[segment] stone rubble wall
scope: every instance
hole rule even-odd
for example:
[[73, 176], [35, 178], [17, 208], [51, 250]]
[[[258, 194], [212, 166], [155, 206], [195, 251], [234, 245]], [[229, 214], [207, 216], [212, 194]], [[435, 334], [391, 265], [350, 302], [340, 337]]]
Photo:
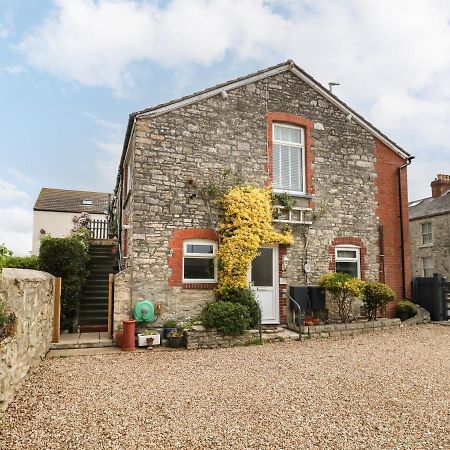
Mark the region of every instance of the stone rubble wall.
[[50, 274], [34, 270], [14, 269], [4, 269], [0, 275], [0, 301], [7, 305], [8, 311], [15, 313], [17, 319], [15, 334], [0, 341], [0, 412], [5, 410], [27, 375], [30, 368], [38, 364], [45, 355], [49, 349], [52, 338], [54, 297], [54, 277]]
[[[313, 122], [313, 199], [317, 211], [323, 211], [320, 218], [308, 231], [308, 262], [312, 269], [308, 277], [309, 284], [315, 284], [320, 276], [330, 270], [328, 247], [337, 236], [350, 236], [361, 239], [367, 251], [366, 264], [366, 279], [377, 280], [379, 275], [378, 219], [376, 215], [377, 202], [375, 140], [367, 131], [353, 121], [349, 121], [344, 113], [291, 73], [284, 73], [230, 91], [226, 100], [216, 96], [156, 117], [145, 117], [137, 119], [134, 137], [132, 211], [129, 234], [130, 264], [133, 272], [131, 289], [133, 301], [148, 297], [164, 304], [169, 315], [178, 316], [194, 314], [200, 305], [212, 298], [211, 292], [168, 285], [172, 272], [169, 266], [171, 255], [169, 241], [173, 238], [174, 230], [190, 228], [217, 228], [220, 212], [215, 203], [210, 210], [198, 193], [200, 188], [220, 179], [227, 169], [237, 172], [243, 182], [262, 186], [268, 181], [267, 128], [267, 113], [277, 111], [304, 117]], [[302, 269], [304, 262], [304, 240], [301, 229], [294, 227], [295, 244], [288, 248], [286, 257], [285, 284], [304, 285], [306, 280]], [[308, 206], [307, 198], [296, 198], [296, 206]]]
[[191, 330], [187, 331], [186, 341], [187, 341], [187, 349], [209, 349], [221, 347], [229, 347], [246, 345], [250, 345], [255, 343], [259, 343], [259, 332], [256, 330], [251, 330], [241, 335], [233, 336], [229, 336], [217, 331], [205, 329], [203, 326], [196, 326]]
[[[392, 319], [382, 318], [375, 321], [357, 322], [344, 323], [303, 326], [300, 327], [301, 334], [305, 337], [314, 338], [323, 338], [343, 336], [354, 336], [358, 334], [371, 333], [383, 330], [398, 328], [401, 324], [401, 320], [397, 318]], [[298, 331], [298, 327], [291, 323], [288, 328], [295, 331]]]

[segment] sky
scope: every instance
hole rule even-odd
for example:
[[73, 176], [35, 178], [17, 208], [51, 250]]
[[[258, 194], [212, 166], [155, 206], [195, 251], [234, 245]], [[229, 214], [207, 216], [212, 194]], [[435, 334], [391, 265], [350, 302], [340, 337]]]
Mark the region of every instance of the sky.
[[111, 192], [114, 187], [128, 116], [132, 112], [183, 96], [227, 80], [291, 59], [325, 86], [331, 81], [341, 83], [332, 91], [416, 158], [409, 170], [409, 200], [430, 197], [430, 183], [438, 173], [450, 174], [450, 0], [72, 0], [0, 0], [0, 244], [4, 243], [18, 255], [26, 255], [31, 251], [32, 208], [41, 187], [50, 187]]

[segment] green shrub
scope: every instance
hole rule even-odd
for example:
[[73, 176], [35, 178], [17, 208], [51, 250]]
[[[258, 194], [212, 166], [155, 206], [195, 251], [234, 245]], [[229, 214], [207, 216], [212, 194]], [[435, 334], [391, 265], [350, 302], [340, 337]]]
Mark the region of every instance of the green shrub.
[[261, 310], [254, 293], [250, 288], [240, 288], [229, 286], [223, 286], [215, 291], [215, 300], [240, 304], [247, 308], [250, 318], [249, 328], [253, 329], [258, 328], [261, 316]]
[[372, 282], [366, 282], [362, 284], [361, 289], [362, 299], [367, 309], [368, 320], [376, 320], [377, 309], [384, 306], [395, 298], [395, 293], [390, 287], [383, 283], [374, 281]]
[[416, 305], [410, 301], [408, 300], [403, 300], [399, 302], [398, 302], [396, 306], [396, 313], [397, 317], [401, 319], [403, 321], [415, 316], [417, 314]]
[[16, 317], [14, 313], [9, 313], [5, 304], [0, 300], [0, 339], [7, 336], [12, 335], [15, 327], [14, 326], [16, 321]]
[[228, 335], [235, 335], [242, 334], [249, 329], [250, 316], [247, 308], [241, 304], [221, 301], [217, 301], [207, 304], [205, 307], [202, 314], [202, 322], [205, 327], [210, 328], [214, 328]]
[[3, 258], [0, 262], [0, 268], [17, 268], [26, 269], [39, 270], [39, 261], [37, 256], [20, 257], [16, 256], [11, 256]]
[[62, 277], [61, 310], [61, 329], [68, 329], [72, 332], [76, 331], [77, 325], [77, 319], [82, 288], [89, 275], [87, 268], [87, 264], [89, 260], [88, 249], [89, 249], [88, 238], [89, 230], [81, 229], [65, 238], [55, 238], [48, 236], [42, 237], [39, 258], [39, 269], [45, 271], [57, 277]]
[[361, 294], [361, 287], [363, 283], [362, 281], [346, 273], [329, 273], [322, 276], [319, 280], [319, 286], [325, 289], [330, 294], [332, 302], [337, 306], [339, 315], [342, 322], [348, 322], [351, 317], [352, 306], [354, 302]]
[[177, 326], [177, 321], [173, 319], [168, 319], [164, 321], [163, 326], [165, 328], [176, 328]]

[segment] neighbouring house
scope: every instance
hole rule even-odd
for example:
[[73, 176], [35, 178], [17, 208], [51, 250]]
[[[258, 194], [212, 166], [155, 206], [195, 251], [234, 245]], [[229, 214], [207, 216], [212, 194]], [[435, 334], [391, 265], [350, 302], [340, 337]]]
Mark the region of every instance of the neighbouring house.
[[415, 277], [431, 277], [434, 273], [438, 273], [446, 277], [450, 277], [450, 175], [438, 174], [435, 180], [431, 182], [432, 196], [427, 198], [410, 202], [409, 207], [409, 221], [411, 245], [411, 255], [412, 275]]
[[106, 238], [107, 230], [107, 220], [111, 196], [112, 195], [108, 193], [70, 190], [62, 189], [42, 188], [36, 201], [34, 206], [33, 219], [33, 232], [32, 255], [39, 255], [40, 239], [43, 235], [50, 235], [54, 237], [64, 237], [68, 235], [74, 226], [73, 221], [74, 215], [82, 213], [89, 213], [91, 231], [94, 237]]
[[[287, 300], [283, 293], [289, 286], [315, 285], [322, 274], [331, 271], [347, 272], [366, 280], [382, 280], [394, 289], [398, 299], [410, 296], [410, 269], [407, 184], [407, 166], [413, 157], [290, 60], [278, 65], [130, 115], [115, 189], [114, 206], [119, 227], [123, 271], [116, 276], [115, 307], [115, 325], [128, 314], [132, 304], [144, 298], [162, 304], [164, 316], [181, 318], [199, 312], [203, 304], [212, 298], [212, 290], [218, 285], [216, 253], [220, 242], [216, 233], [221, 214], [217, 201], [208, 201], [208, 195], [217, 190], [230, 173], [236, 175], [243, 183], [261, 186], [272, 186], [276, 199], [275, 229], [291, 226], [295, 243], [291, 246], [264, 246], [249, 268], [248, 279], [262, 306], [264, 324], [286, 323], [289, 312]], [[393, 303], [388, 306], [388, 315], [394, 315]]]

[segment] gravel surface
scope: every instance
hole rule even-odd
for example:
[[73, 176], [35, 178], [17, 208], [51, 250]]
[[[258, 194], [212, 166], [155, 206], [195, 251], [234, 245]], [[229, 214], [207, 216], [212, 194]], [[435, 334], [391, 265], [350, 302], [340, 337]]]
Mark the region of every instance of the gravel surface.
[[318, 340], [216, 350], [104, 355], [47, 359], [32, 374], [3, 418], [0, 431], [0, 449], [150, 449], [154, 447], [168, 449], [350, 449], [359, 448], [382, 449], [450, 449], [450, 327], [427, 325], [347, 338]]

